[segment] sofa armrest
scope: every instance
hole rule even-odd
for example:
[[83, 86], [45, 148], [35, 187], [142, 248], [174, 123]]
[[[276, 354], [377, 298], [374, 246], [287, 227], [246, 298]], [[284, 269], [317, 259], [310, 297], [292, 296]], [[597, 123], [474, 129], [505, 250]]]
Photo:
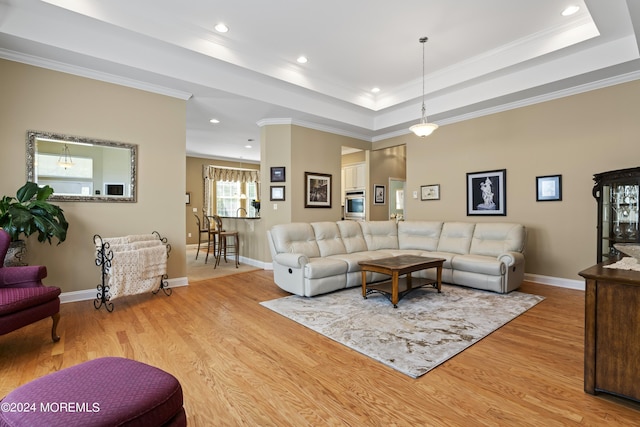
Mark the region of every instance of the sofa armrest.
[[511, 267], [511, 266], [520, 264], [524, 262], [524, 254], [517, 252], [506, 252], [498, 255], [498, 260], [504, 263], [507, 267]]
[[281, 253], [274, 256], [274, 261], [284, 266], [294, 268], [303, 268], [309, 261], [308, 257], [302, 254], [296, 253]]
[[47, 276], [46, 266], [18, 266], [16, 267], [6, 267], [0, 268], [0, 287], [31, 287], [42, 286], [41, 280]]

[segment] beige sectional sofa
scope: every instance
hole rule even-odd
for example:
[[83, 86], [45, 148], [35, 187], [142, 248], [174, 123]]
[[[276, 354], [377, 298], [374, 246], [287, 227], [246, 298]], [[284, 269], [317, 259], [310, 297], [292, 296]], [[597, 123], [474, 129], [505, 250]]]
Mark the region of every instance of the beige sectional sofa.
[[[523, 254], [526, 236], [525, 227], [521, 224], [421, 221], [377, 221], [340, 221], [334, 222], [294, 223], [275, 225], [267, 232], [269, 245], [272, 257], [275, 283], [285, 291], [302, 296], [312, 296], [361, 285], [362, 276], [358, 261], [381, 258], [408, 254], [444, 258], [442, 278], [443, 282], [502, 293], [506, 293], [518, 288], [523, 281], [525, 260]], [[435, 269], [413, 273], [414, 277], [435, 278]], [[378, 273], [372, 273], [366, 277], [368, 282], [385, 280], [389, 277]]]

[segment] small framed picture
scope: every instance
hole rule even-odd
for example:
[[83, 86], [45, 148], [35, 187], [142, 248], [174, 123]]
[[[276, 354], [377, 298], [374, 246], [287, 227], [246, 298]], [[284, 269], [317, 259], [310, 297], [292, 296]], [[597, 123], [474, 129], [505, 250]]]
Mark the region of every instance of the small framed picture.
[[285, 199], [285, 186], [270, 186], [270, 201], [284, 201]]
[[323, 173], [305, 172], [305, 208], [331, 208], [331, 185], [332, 175]]
[[548, 176], [542, 176], [536, 177], [536, 201], [562, 201], [562, 175], [550, 175]]
[[190, 192], [186, 192], [185, 197], [185, 201], [186, 205], [189, 205], [190, 203]]
[[385, 204], [385, 202], [386, 190], [384, 185], [374, 185], [374, 205], [381, 205]]
[[506, 168], [501, 170], [467, 173], [467, 215], [506, 216]]
[[271, 167], [270, 170], [270, 178], [271, 182], [284, 182], [286, 181], [285, 172], [285, 167]]
[[421, 199], [422, 201], [429, 200], [439, 200], [440, 198], [440, 186], [439, 184], [436, 184], [432, 185], [427, 185], [421, 186]]

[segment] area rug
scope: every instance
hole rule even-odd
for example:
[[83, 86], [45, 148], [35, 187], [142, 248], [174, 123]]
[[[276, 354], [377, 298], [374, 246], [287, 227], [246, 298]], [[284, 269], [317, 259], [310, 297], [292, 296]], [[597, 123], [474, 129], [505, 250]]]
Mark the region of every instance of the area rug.
[[380, 294], [372, 294], [363, 300], [360, 288], [353, 288], [310, 298], [297, 296], [290, 296], [259, 303], [263, 306], [359, 352], [414, 378], [421, 376], [475, 343], [542, 301], [543, 297], [514, 291], [508, 294], [500, 294], [444, 284], [440, 295], [434, 288], [420, 288], [405, 296], [395, 310], [387, 298]]

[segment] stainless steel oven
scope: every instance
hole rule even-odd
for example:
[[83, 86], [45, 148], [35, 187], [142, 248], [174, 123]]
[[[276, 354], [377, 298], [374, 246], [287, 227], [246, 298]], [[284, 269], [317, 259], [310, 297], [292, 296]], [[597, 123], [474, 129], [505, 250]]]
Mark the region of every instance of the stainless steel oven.
[[358, 191], [347, 191], [345, 194], [344, 215], [345, 219], [360, 220], [365, 220], [365, 215], [366, 203], [365, 192], [363, 189]]

